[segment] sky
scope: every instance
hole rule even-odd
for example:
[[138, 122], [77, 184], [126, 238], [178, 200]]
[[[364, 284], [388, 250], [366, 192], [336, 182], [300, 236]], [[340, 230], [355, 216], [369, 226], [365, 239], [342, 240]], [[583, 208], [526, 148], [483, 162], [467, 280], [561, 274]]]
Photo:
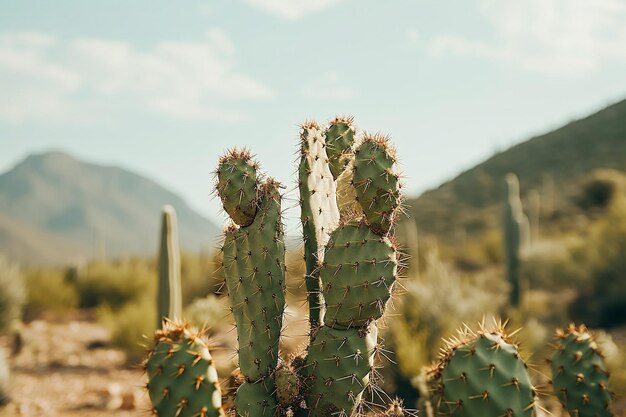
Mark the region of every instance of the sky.
[[293, 188], [299, 123], [313, 118], [323, 124], [337, 114], [354, 116], [359, 130], [388, 133], [396, 145], [405, 174], [407, 192], [414, 197], [513, 144], [558, 127], [626, 97], [626, 0], [481, 0], [456, 2], [436, 0], [188, 0], [181, 2], [158, 0], [0, 1], [0, 171], [6, 171], [29, 154], [59, 149], [91, 162], [121, 166], [147, 176], [182, 195], [197, 211], [221, 223], [217, 201], [210, 199], [212, 175], [218, 156], [230, 147], [247, 145], [256, 154], [266, 172]]

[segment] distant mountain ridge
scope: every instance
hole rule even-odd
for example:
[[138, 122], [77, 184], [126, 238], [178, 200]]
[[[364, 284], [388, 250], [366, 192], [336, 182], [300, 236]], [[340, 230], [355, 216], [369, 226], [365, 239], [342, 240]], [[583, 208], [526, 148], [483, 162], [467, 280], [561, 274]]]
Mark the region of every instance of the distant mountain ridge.
[[95, 255], [105, 252], [107, 257], [114, 257], [134, 255], [151, 255], [156, 254], [160, 211], [163, 205], [170, 204], [177, 210], [181, 247], [191, 251], [197, 251], [211, 246], [218, 231], [215, 225], [190, 208], [182, 198], [149, 179], [119, 167], [98, 165], [81, 161], [65, 153], [55, 151], [31, 155], [0, 176], [0, 252], [17, 261], [29, 264], [62, 264], [91, 258]]
[[547, 188], [553, 189], [552, 197], [568, 198], [575, 190], [579, 180], [595, 169], [610, 168], [626, 171], [626, 99], [607, 107], [589, 116], [572, 122], [551, 132], [530, 139], [495, 155], [435, 189], [427, 191], [417, 198], [408, 201], [411, 216], [422, 232], [450, 238], [458, 229], [471, 233], [499, 226], [503, 193], [503, 177], [511, 171], [519, 176], [523, 198], [532, 189], [542, 192]]

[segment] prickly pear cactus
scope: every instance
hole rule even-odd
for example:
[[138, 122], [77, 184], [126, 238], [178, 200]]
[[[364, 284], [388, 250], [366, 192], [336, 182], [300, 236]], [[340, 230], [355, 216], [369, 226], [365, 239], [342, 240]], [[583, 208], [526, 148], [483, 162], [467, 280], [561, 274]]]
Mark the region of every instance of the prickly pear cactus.
[[176, 214], [175, 210], [172, 206], [166, 205], [163, 209], [158, 264], [158, 280], [157, 301], [158, 311], [156, 328], [161, 328], [164, 317], [173, 320], [177, 320], [181, 318], [182, 308], [181, 275], [180, 252], [177, 227]]
[[430, 384], [434, 388], [433, 404], [439, 415], [461, 417], [506, 417], [535, 416], [535, 390], [531, 382], [526, 365], [520, 357], [517, 347], [504, 332], [503, 326], [497, 325], [490, 329], [482, 325], [476, 333], [465, 328], [457, 338], [448, 341], [447, 346], [440, 359]]
[[555, 351], [551, 359], [552, 383], [557, 397], [572, 417], [609, 417], [614, 415], [611, 410], [612, 396], [608, 387], [608, 373], [602, 355], [593, 337], [584, 325], [576, 326], [572, 324], [567, 329], [557, 330], [555, 338]]
[[353, 181], [356, 192], [356, 196], [372, 231], [380, 235], [387, 234], [392, 225], [397, 221], [401, 201], [399, 176], [396, 170], [396, 159], [395, 152], [390, 145], [387, 137], [379, 135], [366, 135], [355, 151], [353, 169]]
[[[346, 165], [353, 168], [353, 184], [360, 209], [354, 212], [346, 210], [340, 223], [332, 232], [318, 264], [317, 273], [320, 279], [325, 310], [322, 320], [323, 326], [313, 330], [306, 363], [303, 369], [306, 385], [305, 398], [310, 417], [351, 416], [361, 411], [361, 398], [365, 389], [374, 389], [370, 381], [378, 346], [376, 320], [382, 316], [393, 289], [397, 276], [397, 256], [390, 232], [397, 218], [400, 202], [400, 186], [394, 164], [393, 151], [385, 138], [366, 136], [356, 148], [354, 160]], [[316, 190], [334, 201], [337, 197], [335, 188]]]
[[253, 383], [246, 381], [238, 388], [235, 394], [235, 408], [238, 415], [244, 417], [252, 417], [257, 416], [268, 417], [272, 417], [276, 414], [277, 404], [275, 397], [273, 396], [274, 384], [267, 379]]
[[356, 327], [349, 329], [336, 329], [323, 325], [312, 338], [308, 353], [307, 364], [303, 371], [309, 379], [309, 385], [306, 398], [311, 416], [323, 416], [328, 417], [336, 415], [349, 416], [355, 412], [360, 404], [362, 394], [370, 379], [370, 372], [374, 365], [374, 357], [377, 347], [377, 329], [374, 323], [365, 328]]
[[257, 174], [258, 166], [247, 149], [234, 149], [223, 156], [220, 160], [217, 172], [217, 181], [216, 190], [222, 202], [224, 210], [228, 213], [233, 222], [240, 226], [247, 226], [254, 220], [257, 208]]
[[206, 341], [203, 336], [194, 329], [184, 324], [179, 324], [172, 322], [166, 322], [164, 328], [156, 332], [153, 346], [145, 363], [145, 367], [149, 380], [147, 387], [155, 415], [163, 417], [209, 417], [224, 416], [221, 400], [221, 393], [217, 373]]
[[352, 154], [352, 147], [355, 141], [355, 130], [352, 117], [341, 117], [339, 116], [331, 121], [325, 132], [326, 150], [328, 157], [331, 172], [335, 181], [341, 175], [350, 161]]
[[347, 328], [367, 326], [368, 323], [381, 317], [385, 306], [391, 295], [390, 291], [396, 279], [397, 271], [396, 249], [387, 237], [382, 237], [372, 232], [363, 219], [353, 219], [342, 224], [333, 233], [326, 247], [324, 262], [320, 268], [320, 278], [324, 284], [323, 293], [327, 310], [324, 319], [326, 326]]
[[324, 313], [323, 309], [324, 305], [321, 296], [321, 284], [316, 268], [324, 260], [324, 247], [328, 240], [330, 232], [335, 228], [339, 220], [339, 210], [336, 198], [336, 185], [327, 153], [327, 147], [324, 132], [314, 121], [303, 124], [301, 129], [300, 150], [301, 155], [298, 170], [298, 179], [300, 195], [301, 217], [305, 249], [304, 256], [306, 267], [305, 282], [308, 296], [310, 325], [312, 329], [320, 325]]

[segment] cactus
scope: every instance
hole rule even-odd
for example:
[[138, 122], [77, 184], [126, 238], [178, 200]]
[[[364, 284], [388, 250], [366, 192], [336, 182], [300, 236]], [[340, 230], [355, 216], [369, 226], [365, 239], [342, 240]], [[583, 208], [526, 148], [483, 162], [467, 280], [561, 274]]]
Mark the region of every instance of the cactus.
[[0, 335], [8, 334], [19, 325], [21, 321], [22, 307], [26, 299], [26, 291], [24, 285], [23, 277], [18, 267], [10, 263], [7, 259], [0, 255]]
[[158, 265], [158, 282], [157, 303], [158, 309], [157, 324], [157, 328], [161, 328], [164, 317], [173, 320], [181, 319], [182, 307], [181, 276], [180, 251], [178, 241], [178, 237], [176, 217], [176, 213], [173, 207], [167, 205], [163, 208]]
[[[255, 201], [254, 219], [246, 226], [232, 224], [227, 229], [223, 246], [223, 261], [225, 278], [232, 311], [235, 318], [239, 346], [238, 351], [240, 369], [246, 380], [239, 388], [235, 396], [235, 406], [240, 416], [272, 416], [276, 407], [276, 402], [272, 394], [276, 390], [272, 375], [278, 364], [279, 341], [285, 303], [284, 293], [285, 285], [285, 253], [284, 234], [282, 222], [280, 184], [269, 177], [261, 186], [257, 182], [257, 165], [246, 151], [234, 150], [220, 160], [217, 190], [227, 212], [227, 205], [235, 199], [243, 201]], [[232, 178], [247, 178], [244, 187], [234, 189], [222, 186], [222, 174], [227, 171]]]
[[356, 196], [372, 231], [380, 235], [387, 234], [392, 225], [397, 221], [400, 203], [400, 181], [395, 169], [396, 161], [395, 151], [389, 146], [388, 138], [380, 135], [366, 136], [355, 151], [355, 156], [353, 170], [353, 181], [356, 192]]
[[221, 403], [221, 393], [217, 373], [207, 346], [207, 342], [202, 335], [187, 325], [167, 321], [163, 329], [156, 332], [154, 347], [149, 354], [144, 366], [149, 378], [147, 387], [156, 415], [164, 417], [176, 416], [181, 417], [221, 417], [225, 416]]
[[[396, 219], [400, 201], [398, 176], [395, 171], [393, 151], [385, 138], [366, 136], [355, 152], [355, 159], [353, 163], [353, 181], [359, 203], [366, 216], [362, 217], [355, 213], [346, 213], [341, 223], [332, 233], [324, 251], [323, 259], [318, 268], [326, 311], [323, 320], [324, 325], [313, 332], [304, 370], [306, 389], [305, 398], [312, 417], [327, 417], [338, 414], [345, 416], [352, 415], [359, 410], [362, 394], [369, 385], [375, 354], [378, 350], [376, 320], [382, 316], [397, 276], [397, 258], [396, 249], [388, 233]], [[325, 194], [335, 198], [331, 190], [326, 190]]]
[[535, 390], [531, 383], [526, 365], [519, 355], [518, 349], [504, 330], [504, 326], [497, 324], [491, 328], [486, 328], [482, 323], [477, 333], [466, 328], [459, 332], [459, 337], [449, 340], [432, 377], [431, 385], [434, 389], [434, 406], [440, 415], [446, 416], [469, 417], [535, 416]]
[[[398, 265], [393, 229], [400, 204], [400, 187], [395, 168], [395, 156], [386, 138], [366, 137], [360, 145], [360, 160], [353, 159], [354, 129], [349, 118], [335, 118], [324, 131], [314, 122], [303, 124], [301, 132], [299, 174], [301, 217], [305, 239], [306, 281], [310, 309], [311, 338], [307, 353], [287, 361], [279, 359], [279, 341], [285, 307], [285, 249], [281, 207], [280, 184], [270, 178], [261, 181], [258, 166], [248, 151], [235, 149], [219, 160], [216, 190], [232, 222], [226, 229], [222, 250], [225, 281], [237, 329], [240, 375], [234, 398], [234, 407], [238, 415], [248, 417], [269, 417], [294, 414], [312, 417], [349, 416], [361, 410], [363, 392], [372, 385], [375, 356], [380, 351], [376, 322], [383, 314], [396, 280]], [[157, 414], [164, 416], [183, 416], [192, 411], [201, 416], [221, 413], [220, 404], [214, 401], [209, 405], [201, 402], [218, 395], [216, 385], [209, 396], [196, 392], [192, 383], [179, 382], [181, 375], [186, 379], [189, 366], [196, 366], [198, 344], [203, 345], [201, 358], [211, 358], [202, 338], [183, 325], [169, 323], [164, 331], [157, 331], [154, 349], [147, 361], [150, 395]], [[359, 179], [348, 183], [359, 202], [368, 206], [346, 211], [341, 222], [337, 199], [337, 179], [351, 176]], [[405, 410], [395, 401], [382, 415], [402, 416]], [[172, 372], [160, 373], [167, 365]], [[193, 346], [183, 350], [182, 345]]]
[[567, 329], [557, 330], [555, 338], [555, 351], [550, 361], [553, 380], [552, 384], [559, 400], [572, 417], [609, 417], [613, 415], [611, 410], [612, 396], [608, 387], [608, 373], [602, 355], [593, 337], [584, 325], [576, 326], [572, 324]]
[[507, 279], [510, 286], [510, 304], [515, 307], [520, 306], [521, 296], [520, 257], [522, 246], [524, 230], [524, 216], [519, 195], [519, 182], [515, 174], [510, 173], [505, 177], [506, 189], [506, 194], [503, 214], [503, 238], [505, 259]]
[[323, 249], [329, 238], [329, 234], [336, 226], [339, 220], [339, 210], [336, 198], [336, 183], [331, 171], [324, 134], [320, 127], [314, 122], [309, 122], [302, 125], [300, 147], [301, 156], [298, 171], [298, 180], [300, 195], [301, 217], [305, 249], [304, 256], [306, 267], [305, 282], [308, 296], [310, 325], [312, 329], [320, 325], [323, 314], [323, 301], [321, 297], [321, 283], [316, 271], [317, 265], [323, 262], [324, 253]]

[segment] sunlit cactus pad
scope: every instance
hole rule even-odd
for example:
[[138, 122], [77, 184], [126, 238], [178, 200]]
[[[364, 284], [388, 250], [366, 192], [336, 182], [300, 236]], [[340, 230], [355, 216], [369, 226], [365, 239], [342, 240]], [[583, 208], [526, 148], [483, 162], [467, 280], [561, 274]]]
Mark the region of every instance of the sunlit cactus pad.
[[154, 339], [154, 344], [151, 348], [145, 367], [149, 380], [147, 387], [153, 407], [154, 414], [161, 417], [209, 417], [224, 416], [217, 372], [207, 345], [206, 339], [199, 332], [185, 324], [167, 322], [162, 330], [157, 330]]
[[378, 319], [383, 315], [385, 306], [391, 295], [391, 291], [397, 275], [397, 266], [396, 251], [390, 240], [373, 233], [362, 219], [354, 219], [339, 226], [332, 234], [326, 247], [324, 260], [320, 273], [327, 310], [324, 319], [325, 325], [333, 327], [345, 327], [364, 326], [370, 321]]
[[572, 417], [608, 417], [613, 416], [611, 409], [612, 398], [608, 386], [609, 375], [601, 353], [591, 334], [584, 325], [579, 326], [571, 325], [567, 329], [557, 330], [555, 340], [555, 352], [550, 360], [553, 378], [552, 382], [556, 395]]
[[492, 328], [486, 328], [483, 324], [476, 333], [467, 328], [460, 332], [459, 337], [450, 340], [443, 352], [434, 377], [434, 406], [439, 415], [461, 417], [535, 417], [535, 399], [536, 393], [530, 379], [526, 364], [520, 357], [517, 347], [505, 332], [503, 326], [495, 324]]

